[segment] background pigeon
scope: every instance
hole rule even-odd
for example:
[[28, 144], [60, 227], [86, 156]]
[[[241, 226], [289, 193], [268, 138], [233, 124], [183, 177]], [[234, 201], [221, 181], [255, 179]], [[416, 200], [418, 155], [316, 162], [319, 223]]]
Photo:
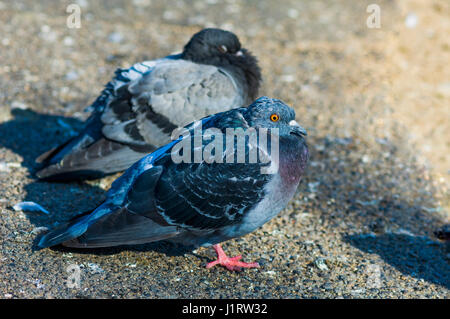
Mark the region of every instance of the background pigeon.
[[[304, 138], [306, 131], [296, 123], [294, 110], [279, 100], [262, 97], [246, 108], [239, 108], [213, 115], [187, 126], [191, 135], [194, 142], [193, 152], [206, 149], [213, 139], [210, 132], [214, 130], [225, 133], [227, 128], [241, 128], [245, 132], [252, 128], [268, 128], [271, 136], [266, 139], [271, 142], [274, 133], [279, 137], [278, 159], [263, 146], [261, 137], [255, 140], [249, 137], [244, 140], [246, 160], [242, 164], [235, 161], [209, 161], [205, 158], [196, 163], [188, 162], [175, 163], [173, 154], [185, 152], [176, 150], [189, 136], [184, 135], [143, 158], [131, 167], [113, 183], [104, 203], [91, 212], [77, 217], [73, 220], [54, 229], [41, 238], [39, 246], [43, 248], [60, 244], [69, 247], [85, 248], [135, 244], [166, 240], [193, 247], [214, 245], [219, 259], [208, 264], [208, 268], [218, 264], [226, 266], [229, 270], [237, 270], [243, 267], [258, 267], [257, 263], [246, 263], [239, 261], [241, 256], [230, 258], [225, 255], [219, 243], [232, 238], [245, 235], [267, 222], [282, 210], [295, 193], [308, 159], [308, 151]], [[270, 162], [260, 160], [249, 162], [249, 151], [255, 148], [267, 156]], [[264, 174], [261, 170], [276, 163], [279, 168], [276, 173]], [[195, 147], [197, 133], [204, 139], [199, 147]], [[221, 153], [223, 158], [228, 154], [228, 150]]]
[[55, 181], [65, 181], [89, 178], [97, 178], [126, 169], [145, 155], [170, 141], [170, 135], [175, 128], [182, 127], [195, 120], [212, 114], [248, 104], [256, 98], [260, 84], [261, 76], [256, 58], [246, 50], [242, 48], [237, 36], [230, 32], [218, 29], [207, 28], [195, 34], [185, 46], [182, 53], [157, 60], [138, 63], [127, 69], [118, 69], [112, 81], [107, 84], [105, 89], [92, 106], [94, 111], [88, 120], [84, 129], [80, 134], [60, 146], [41, 155], [36, 161], [44, 166], [35, 174], [38, 178]]

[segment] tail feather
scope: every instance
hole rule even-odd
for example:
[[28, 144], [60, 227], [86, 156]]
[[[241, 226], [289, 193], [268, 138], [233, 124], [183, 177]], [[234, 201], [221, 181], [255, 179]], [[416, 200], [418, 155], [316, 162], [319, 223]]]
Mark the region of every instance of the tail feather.
[[167, 226], [161, 225], [149, 218], [129, 212], [126, 207], [114, 209], [106, 206], [95, 211], [91, 214], [79, 216], [73, 220], [59, 226], [44, 235], [40, 240], [38, 246], [42, 248], [50, 247], [60, 244], [67, 247], [80, 248], [95, 248], [147, 243], [163, 240], [177, 236], [180, 232], [176, 226]]
[[146, 149], [134, 149], [129, 146], [102, 138], [88, 146], [80, 149], [74, 148], [59, 161], [55, 163], [51, 162], [51, 164], [36, 172], [36, 176], [41, 179], [51, 181], [66, 181], [89, 178], [99, 178], [104, 176], [110, 174], [125, 170], [134, 163], [153, 150], [153, 146]]
[[83, 131], [77, 136], [57, 147], [46, 152], [37, 158], [35, 162], [42, 163], [41, 168], [34, 174], [40, 179], [48, 181], [68, 181], [99, 178], [104, 176], [125, 170], [137, 161], [147, 154], [151, 152], [156, 148], [150, 145], [138, 146], [131, 146], [105, 138], [102, 132], [102, 124], [100, 120], [100, 116], [97, 112], [92, 115]]
[[67, 222], [59, 225], [40, 238], [38, 245], [41, 248], [45, 248], [57, 245], [75, 238], [82, 235], [87, 229], [89, 225], [84, 221], [87, 220], [87, 216], [83, 214], [84, 215]]

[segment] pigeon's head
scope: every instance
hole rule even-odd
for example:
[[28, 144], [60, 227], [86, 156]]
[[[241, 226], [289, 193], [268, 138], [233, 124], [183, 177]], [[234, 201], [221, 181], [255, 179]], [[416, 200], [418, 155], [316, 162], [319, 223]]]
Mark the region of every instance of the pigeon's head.
[[256, 128], [268, 128], [266, 129], [278, 128], [280, 136], [287, 136], [294, 135], [302, 138], [307, 135], [306, 130], [297, 123], [295, 119], [295, 111], [290, 107], [280, 100], [266, 97], [260, 97], [247, 107], [244, 117], [249, 125]]
[[195, 34], [193, 36], [184, 48], [183, 55], [187, 58], [196, 62], [201, 62], [204, 60], [212, 57], [228, 55], [242, 56], [241, 45], [237, 36], [231, 32], [214, 28], [206, 28]]
[[197, 63], [212, 65], [224, 68], [230, 71], [233, 75], [246, 84], [247, 88], [247, 101], [253, 101], [257, 96], [261, 81], [261, 71], [258, 65], [257, 59], [249, 51], [242, 47], [238, 38], [234, 33], [216, 28], [206, 28], [193, 35], [189, 42], [186, 44], [182, 53], [182, 58]]

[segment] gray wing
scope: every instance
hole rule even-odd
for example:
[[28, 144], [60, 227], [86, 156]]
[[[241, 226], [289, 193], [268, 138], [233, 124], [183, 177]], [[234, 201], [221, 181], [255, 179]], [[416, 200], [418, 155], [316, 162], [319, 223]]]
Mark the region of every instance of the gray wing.
[[180, 127], [211, 114], [228, 110], [242, 105], [244, 101], [242, 92], [231, 76], [224, 71], [214, 66], [198, 64], [183, 60], [165, 60], [158, 63], [149, 71], [135, 80], [123, 85], [117, 89], [116, 98], [110, 101], [104, 111], [101, 118], [103, 125], [102, 133], [109, 139], [127, 144], [139, 146], [147, 145], [160, 146], [169, 142], [171, 133], [175, 128]]
[[98, 178], [108, 174], [126, 169], [142, 157], [155, 149], [152, 145], [133, 143], [124, 143], [105, 137], [102, 132], [103, 126], [101, 116], [106, 107], [127, 105], [127, 99], [131, 97], [125, 86], [129, 83], [141, 77], [161, 61], [177, 59], [177, 56], [170, 56], [162, 59], [137, 63], [128, 69], [119, 69], [115, 72], [115, 76], [106, 86], [100, 95], [89, 108], [93, 109], [93, 113], [87, 122], [85, 127], [79, 134], [63, 144], [48, 151], [35, 160], [42, 165], [36, 173], [37, 178], [53, 181], [68, 181], [89, 178]]

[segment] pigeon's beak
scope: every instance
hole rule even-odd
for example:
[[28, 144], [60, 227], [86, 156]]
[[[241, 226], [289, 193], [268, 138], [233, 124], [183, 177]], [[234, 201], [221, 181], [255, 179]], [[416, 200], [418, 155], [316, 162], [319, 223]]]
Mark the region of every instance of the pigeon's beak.
[[235, 55], [239, 57], [245, 56], [244, 55], [244, 54], [242, 50], [240, 50], [236, 52]]
[[289, 124], [291, 128], [291, 134], [293, 134], [301, 137], [306, 136], [307, 136], [307, 131], [302, 127], [294, 120], [293, 120], [289, 122]]

